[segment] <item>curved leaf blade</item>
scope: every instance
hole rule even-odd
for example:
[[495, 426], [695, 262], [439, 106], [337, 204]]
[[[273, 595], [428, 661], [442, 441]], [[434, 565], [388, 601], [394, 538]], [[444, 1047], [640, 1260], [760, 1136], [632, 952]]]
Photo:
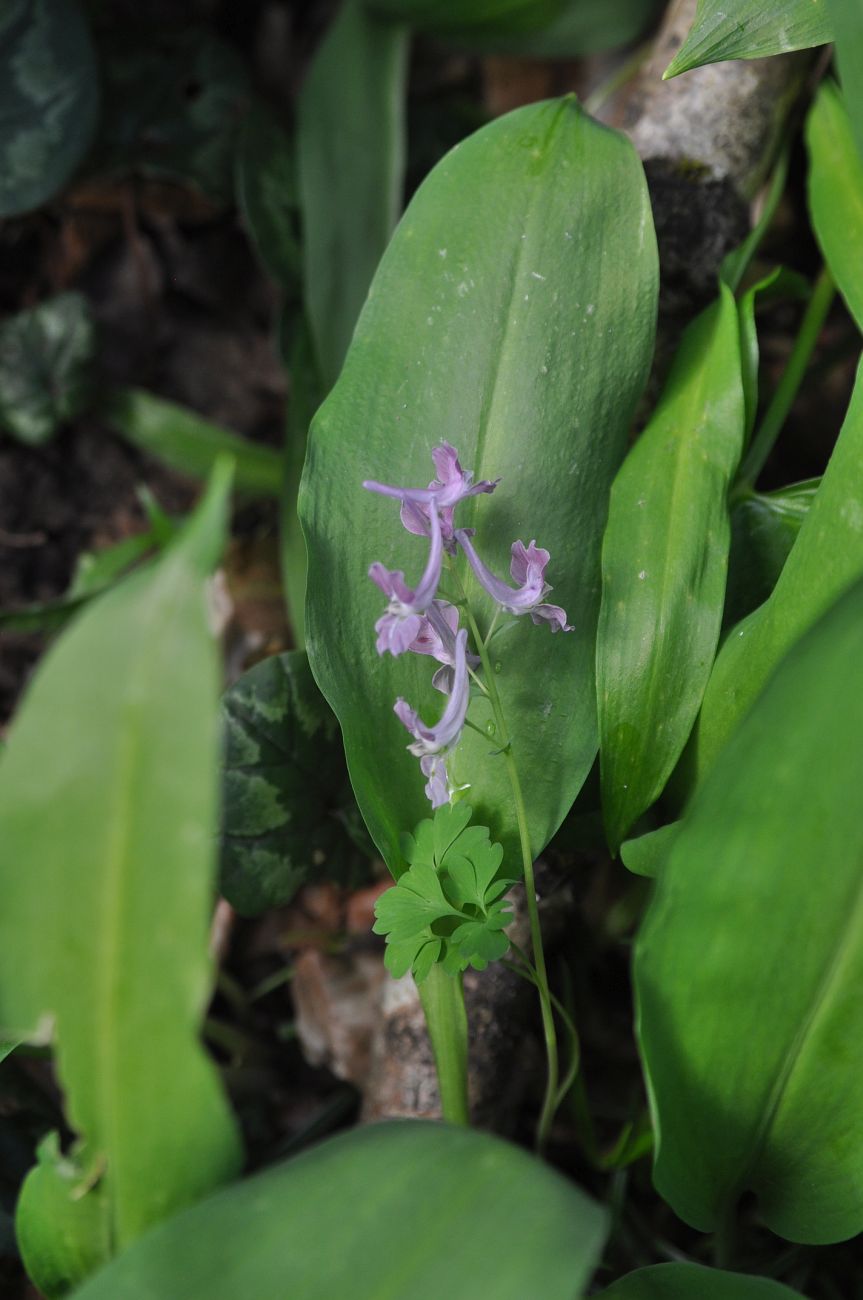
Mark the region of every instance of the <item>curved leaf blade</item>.
[[414, 29], [449, 34], [467, 34], [471, 37], [487, 33], [516, 36], [541, 30], [559, 14], [564, 6], [565, 0], [367, 0], [368, 8], [390, 20], [404, 22]]
[[795, 1297], [801, 1300], [799, 1293], [771, 1279], [722, 1271], [688, 1263], [667, 1263], [639, 1269], [621, 1279], [599, 1295], [598, 1300], [791, 1300]]
[[863, 161], [856, 147], [850, 120], [842, 95], [835, 83], [826, 80], [820, 87], [806, 123], [806, 139], [809, 156], [808, 194], [812, 222], [819, 245], [835, 282], [859, 328], [863, 331]]
[[603, 588], [597, 645], [597, 689], [604, 816], [610, 845], [616, 849], [627, 831], [662, 791], [689, 737], [708, 681], [719, 636], [725, 592], [730, 533], [727, 495], [743, 449], [745, 410], [737, 307], [732, 292], [723, 285], [720, 298], [687, 329], [659, 405], [615, 478], [602, 554]]
[[[481, 1293], [507, 1300], [538, 1294], [545, 1300], [571, 1300], [587, 1284], [605, 1237], [605, 1213], [569, 1182], [517, 1148], [479, 1132], [409, 1120], [351, 1131], [260, 1175], [226, 1189], [158, 1228], [76, 1294], [77, 1300], [159, 1300], [176, 1293], [177, 1278], [183, 1277], [183, 1300], [234, 1300], [241, 1295], [254, 1295], [257, 1300], [285, 1300], [286, 1296], [325, 1300], [338, 1296], [369, 1300], [408, 1296], [415, 1300], [472, 1300]], [[328, 1225], [324, 1249], [309, 1247], [321, 1239], [321, 1224]]]
[[90, 605], [48, 654], [32, 684], [3, 753], [0, 787], [0, 886], [4, 900], [0, 923], [0, 1022], [6, 1035], [32, 1041], [56, 1037], [58, 1074], [66, 1095], [67, 1117], [79, 1140], [69, 1158], [77, 1165], [76, 1197], [98, 1184], [110, 1217], [106, 1232], [114, 1248], [121, 1248], [155, 1221], [231, 1176], [239, 1161], [238, 1138], [215, 1071], [196, 1038], [211, 980], [207, 943], [214, 870], [212, 834], [216, 816], [218, 663], [207, 619], [204, 582], [223, 545], [230, 476], [223, 465], [190, 524], [158, 564], [138, 573]]
[[639, 1037], [657, 1129], [656, 1186], [681, 1217], [704, 1232], [726, 1219], [747, 1189], [757, 1194], [760, 1214], [770, 1229], [794, 1241], [821, 1243], [843, 1240], [863, 1227], [863, 1100], [858, 1086], [863, 1060], [863, 1019], [858, 991], [863, 972], [863, 897], [860, 874], [863, 845], [858, 793], [863, 762], [863, 583], [858, 582], [792, 649], [717, 760], [686, 815], [660, 875], [658, 890], [637, 942], [635, 963]]
[[0, 217], [13, 216], [38, 207], [61, 190], [85, 155], [95, 131], [99, 99], [99, 82], [95, 56], [88, 29], [76, 0], [6, 0], [0, 20], [0, 65], [5, 70], [0, 89]]
[[754, 59], [824, 44], [833, 39], [827, 0], [699, 0], [695, 21], [683, 44], [664, 74], [666, 79], [702, 65], [735, 59]]
[[400, 212], [404, 171], [407, 40], [404, 29], [367, 13], [360, 0], [346, 0], [315, 57], [298, 101], [297, 134], [299, 190], [303, 223], [303, 268], [306, 305], [321, 374], [328, 387], [337, 378], [373, 275]]
[[849, 409], [834, 451], [770, 598], [732, 630], [723, 645], [711, 675], [687, 760], [691, 759], [698, 779], [707, 771], [730, 734], [757, 697], [773, 670], [792, 644], [863, 570], [863, 371], [859, 370]]
[[724, 621], [727, 626], [738, 622], [769, 598], [776, 584], [820, 485], [820, 478], [814, 478], [766, 493], [751, 491], [740, 497], [732, 507], [731, 516], [732, 535]]
[[[423, 485], [431, 479], [431, 447], [451, 439], [478, 478], [503, 478], [494, 496], [473, 497], [459, 506], [461, 525], [476, 524], [486, 563], [505, 573], [513, 539], [535, 536], [553, 555], [548, 576], [576, 631], [550, 640], [548, 630], [519, 619], [491, 643], [497, 682], [527, 798], [531, 845], [537, 854], [563, 819], [591, 766], [597, 746], [594, 670], [600, 547], [609, 490], [652, 353], [657, 281], [656, 249], [642, 169], [628, 141], [587, 118], [571, 98], [527, 107], [494, 122], [450, 152], [418, 191], [380, 266], [340, 381], [313, 421], [299, 508], [310, 555], [307, 636], [312, 670], [342, 725], [352, 782], [369, 829], [395, 875], [400, 869], [399, 833], [429, 812], [417, 763], [406, 751], [407, 736], [391, 709], [399, 694], [430, 717], [441, 703], [418, 656], [380, 659], [375, 652], [373, 625], [380, 612], [380, 594], [366, 576], [367, 565], [380, 557], [414, 575], [424, 561], [424, 542], [401, 529], [396, 504], [361, 489], [364, 478]], [[469, 782], [477, 818], [506, 846], [515, 842], [515, 822], [504, 771], [489, 739], [465, 731], [455, 758], [455, 779]], [[472, 599], [480, 591], [463, 567]]]

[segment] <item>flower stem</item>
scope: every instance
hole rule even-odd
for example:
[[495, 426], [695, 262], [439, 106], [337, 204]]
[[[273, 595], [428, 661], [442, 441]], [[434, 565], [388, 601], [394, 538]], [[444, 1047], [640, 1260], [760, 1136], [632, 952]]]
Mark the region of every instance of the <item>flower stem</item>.
[[[539, 918], [532, 856], [522, 789], [486, 643], [481, 634], [465, 593], [465, 612], [485, 674], [489, 701], [494, 714], [501, 750], [504, 756], [513, 796], [522, 857], [526, 899], [537, 988], [539, 995], [547, 1062], [547, 1074], [545, 1096], [537, 1128], [536, 1145], [539, 1152], [545, 1148], [558, 1102], [559, 1065], [557, 1039]], [[461, 580], [453, 570], [455, 581]]]
[[468, 1050], [467, 1020], [461, 976], [451, 976], [438, 964], [434, 964], [425, 980], [417, 985], [431, 1041], [437, 1071], [443, 1119], [454, 1124], [469, 1125], [467, 1064]]

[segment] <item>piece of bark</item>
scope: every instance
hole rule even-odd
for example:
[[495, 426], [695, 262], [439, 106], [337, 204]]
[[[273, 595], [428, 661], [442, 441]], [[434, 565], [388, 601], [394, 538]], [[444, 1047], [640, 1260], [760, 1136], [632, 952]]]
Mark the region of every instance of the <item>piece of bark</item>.
[[803, 88], [811, 61], [809, 52], [752, 60], [738, 60], [704, 66], [663, 82], [662, 75], [693, 24], [698, 0], [673, 0], [660, 27], [650, 59], [614, 104], [609, 120], [629, 134], [645, 165], [660, 250], [661, 314], [690, 316], [716, 292], [716, 278], [722, 258], [742, 241], [748, 231], [750, 204], [773, 163], [785, 126]]

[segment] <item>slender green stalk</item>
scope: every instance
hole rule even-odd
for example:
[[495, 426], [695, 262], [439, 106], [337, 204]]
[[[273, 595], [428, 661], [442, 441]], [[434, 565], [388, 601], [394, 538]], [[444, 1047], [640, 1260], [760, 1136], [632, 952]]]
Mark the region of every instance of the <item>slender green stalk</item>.
[[647, 41], [637, 47], [631, 56], [613, 73], [591, 92], [584, 102], [585, 111], [593, 117], [607, 101], [636, 75], [652, 53], [654, 47], [652, 41]]
[[[546, 1091], [537, 1131], [536, 1148], [542, 1152], [546, 1144], [558, 1102], [559, 1073], [557, 1040], [538, 911], [533, 864], [523, 794], [491, 662], [486, 646], [465, 593], [463, 606], [485, 674], [488, 697], [493, 711], [502, 754], [505, 760], [513, 796], [522, 855], [525, 889], [537, 986], [539, 994], [547, 1061]], [[453, 569], [453, 577], [460, 582], [458, 575]]]
[[810, 359], [835, 295], [835, 285], [826, 265], [818, 277], [787, 364], [761, 425], [739, 472], [736, 490], [753, 487], [776, 441], [801, 385]]
[[461, 976], [451, 976], [438, 964], [434, 964], [424, 982], [418, 986], [436, 1064], [443, 1117], [452, 1124], [469, 1125], [469, 1114], [467, 1069], [468, 1045], [467, 1021]]
[[742, 245], [724, 260], [722, 270], [724, 279], [731, 291], [736, 294], [751, 261], [755, 255], [772, 221], [785, 188], [787, 178], [790, 154], [790, 142], [786, 142], [779, 155], [768, 186], [760, 217]]

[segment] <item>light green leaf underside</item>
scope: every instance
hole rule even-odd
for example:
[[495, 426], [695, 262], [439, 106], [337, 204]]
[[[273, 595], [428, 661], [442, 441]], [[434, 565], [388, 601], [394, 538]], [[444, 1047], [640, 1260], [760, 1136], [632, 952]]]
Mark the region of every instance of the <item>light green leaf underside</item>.
[[863, 1060], [863, 1014], [859, 994], [863, 971], [863, 832], [859, 795], [863, 766], [863, 584], [858, 582], [792, 649], [719, 757], [687, 813], [660, 875], [658, 890], [638, 940], [635, 964], [639, 1035], [657, 1131], [656, 1186], [680, 1216], [702, 1231], [714, 1230], [746, 1190], [757, 1194], [759, 1215], [773, 1231], [794, 1241], [826, 1243], [852, 1236], [863, 1228], [863, 1106], [859, 1083]]
[[260, 1300], [332, 1300], [339, 1296], [357, 1300], [475, 1300], [480, 1294], [510, 1300], [538, 1294], [545, 1300], [572, 1300], [588, 1284], [605, 1236], [605, 1213], [569, 1182], [520, 1150], [481, 1133], [428, 1123], [404, 1122], [358, 1129], [327, 1142], [294, 1160], [225, 1190], [157, 1229], [76, 1294], [75, 1300], [163, 1300], [175, 1294], [181, 1277], [183, 1300], [235, 1300], [244, 1295]]
[[[655, 243], [642, 170], [628, 141], [587, 119], [572, 98], [530, 106], [498, 120], [461, 144], [440, 163], [415, 196], [380, 266], [340, 381], [313, 423], [299, 507], [310, 554], [307, 638], [312, 669], [341, 722], [354, 789], [373, 836], [395, 874], [400, 866], [398, 835], [428, 813], [418, 761], [405, 751], [409, 738], [391, 710], [401, 695], [430, 720], [438, 715], [443, 697], [432, 689], [430, 664], [418, 656], [378, 657], [373, 629], [384, 599], [365, 574], [371, 561], [382, 560], [415, 581], [425, 562], [427, 543], [401, 529], [397, 502], [362, 491], [364, 478], [424, 487], [432, 476], [431, 448], [447, 438], [478, 478], [502, 478], [496, 492], [461, 503], [456, 523], [477, 526], [476, 545], [491, 568], [506, 575], [513, 541], [535, 539], [552, 553], [547, 576], [576, 631], [555, 636], [524, 618], [508, 623], [491, 644], [499, 691], [526, 793], [531, 844], [537, 853], [561, 823], [597, 752], [594, 664], [599, 591], [599, 551], [609, 492], [652, 352], [657, 280]], [[493, 741], [466, 730], [451, 767], [455, 780], [468, 783], [477, 819], [511, 850], [515, 837], [514, 813], [501, 757], [492, 757]], [[491, 715], [479, 700], [470, 715], [483, 728]], [[479, 596], [482, 622], [491, 614], [487, 597]], [[474, 600], [479, 589], [462, 569]]]
[[801, 1300], [798, 1293], [771, 1279], [721, 1271], [687, 1263], [668, 1263], [640, 1269], [626, 1276], [598, 1295], [597, 1300], [791, 1300], [794, 1296]]
[[[221, 471], [186, 531], [159, 564], [131, 577], [88, 607], [45, 658], [26, 696], [0, 764], [0, 894], [0, 1031], [6, 1036], [56, 1043], [58, 1072], [71, 1128], [76, 1134], [77, 1194], [98, 1181], [109, 1216], [107, 1236], [120, 1249], [153, 1222], [212, 1188], [237, 1168], [238, 1139], [216, 1076], [196, 1038], [212, 980], [206, 944], [214, 878], [218, 668], [205, 605], [204, 580], [219, 555], [223, 541], [229, 478]], [[40, 1261], [29, 1261], [38, 1281]]]
[[297, 134], [299, 189], [303, 222], [303, 265], [305, 301], [321, 374], [328, 388], [337, 378], [373, 274], [401, 210], [404, 168], [407, 37], [403, 27], [382, 21], [364, 9], [360, 0], [346, 0], [316, 54], [298, 101]]
[[699, 0], [695, 21], [688, 35], [663, 76], [669, 78], [702, 65], [735, 59], [748, 59], [768, 56], [824, 44], [833, 39], [827, 0]]
[[722, 285], [720, 298], [688, 328], [656, 411], [627, 458], [612, 487], [609, 519], [603, 544], [603, 592], [597, 644], [597, 683], [604, 818], [613, 848], [661, 792], [682, 751], [696, 717], [713, 662], [723, 611], [730, 533], [727, 494], [743, 448], [744, 405], [737, 307], [732, 292]]
[[708, 770], [729, 735], [753, 703], [785, 652], [854, 579], [863, 573], [863, 384], [859, 370], [850, 406], [833, 454], [770, 598], [730, 632], [715, 663], [693, 738], [691, 755], [699, 779]]
[[863, 163], [856, 147], [849, 117], [840, 91], [833, 82], [823, 82], [806, 122], [806, 139], [809, 157], [808, 191], [810, 212], [817, 240], [834, 280], [859, 328], [863, 331]]

